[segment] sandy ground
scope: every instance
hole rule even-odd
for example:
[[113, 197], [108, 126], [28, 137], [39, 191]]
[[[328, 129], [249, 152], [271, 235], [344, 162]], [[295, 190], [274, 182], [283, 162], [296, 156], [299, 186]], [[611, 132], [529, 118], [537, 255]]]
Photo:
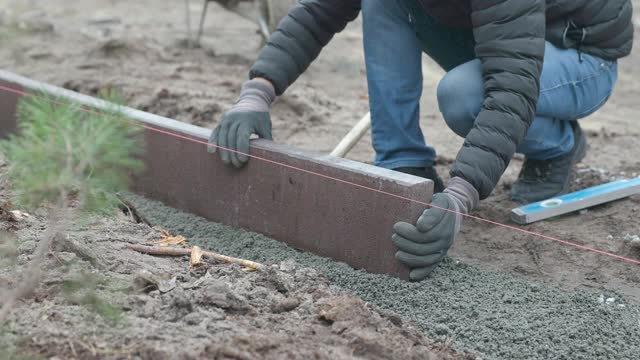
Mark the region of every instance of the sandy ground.
[[[71, 6], [64, 0], [0, 0], [0, 68], [93, 95], [102, 87], [119, 88], [133, 107], [211, 128], [233, 101], [261, 44], [256, 25], [215, 5], [211, 5], [201, 48], [190, 49], [185, 46], [184, 5], [180, 2], [94, 0], [80, 2]], [[276, 105], [273, 113], [275, 141], [327, 153], [366, 111], [368, 107], [360, 25], [356, 20], [328, 46], [320, 57]], [[512, 274], [522, 279], [560, 286], [567, 289], [586, 288], [620, 293], [631, 302], [640, 303], [640, 273], [637, 266], [542, 239], [475, 221], [466, 221], [461, 236], [452, 253], [457, 259], [484, 269]], [[636, 125], [640, 87], [633, 81], [640, 73], [640, 61], [637, 52], [620, 62], [619, 84], [609, 103], [600, 111], [581, 122], [588, 133], [591, 150], [582, 164], [575, 188], [640, 174], [640, 161], [637, 157], [640, 131]], [[640, 197], [636, 197], [576, 214], [529, 226], [525, 229], [623, 255], [640, 259], [640, 250], [633, 248], [629, 240], [640, 234]], [[424, 63], [425, 81], [421, 120], [427, 140], [439, 151], [439, 170], [444, 175], [462, 142], [446, 127], [436, 106], [435, 87], [443, 72], [425, 57]], [[508, 200], [508, 189], [515, 179], [522, 161], [516, 157], [492, 197], [482, 204], [476, 215], [508, 223], [509, 211], [515, 205]], [[374, 157], [368, 136], [348, 156], [367, 163]], [[199, 3], [190, 8], [193, 19], [199, 15]]]
[[226, 265], [207, 260], [191, 270], [188, 258], [155, 257], [138, 253], [126, 248], [126, 244], [145, 244], [162, 239], [161, 231], [142, 222], [125, 206], [112, 217], [91, 217], [75, 220], [68, 231], [56, 237], [50, 253], [43, 259], [34, 257], [34, 250], [49, 225], [44, 207], [32, 212], [28, 218], [18, 221], [11, 217], [6, 206], [10, 192], [10, 185], [3, 176], [6, 165], [0, 156], [0, 291], [0, 299], [4, 298], [4, 291], [17, 286], [30, 263], [38, 260], [45, 274], [36, 290], [12, 310], [7, 323], [0, 327], [0, 359], [274, 359], [474, 359], [473, 355], [454, 352], [444, 343], [435, 343], [413, 324], [388, 311], [383, 311], [357, 297], [336, 291], [320, 272], [289, 261], [270, 264], [265, 270], [249, 271], [238, 265]]

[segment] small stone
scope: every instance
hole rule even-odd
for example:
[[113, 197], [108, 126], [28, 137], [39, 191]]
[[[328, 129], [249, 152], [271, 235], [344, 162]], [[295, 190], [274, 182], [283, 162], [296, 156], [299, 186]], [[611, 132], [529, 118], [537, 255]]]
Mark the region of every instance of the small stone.
[[601, 304], [605, 302], [605, 300], [604, 295], [600, 295], [598, 299], [598, 302]]
[[199, 287], [209, 279], [211, 278], [211, 276], [209, 272], [208, 272], [203, 276], [190, 283], [183, 285], [183, 288], [186, 289], [191, 289]]
[[640, 241], [640, 236], [638, 235], [625, 234], [624, 240], [629, 242]]
[[158, 290], [162, 293], [166, 293], [176, 288], [176, 283], [177, 279], [178, 278], [174, 277], [168, 281], [163, 281], [158, 284]]
[[588, 209], [584, 209], [580, 211], [579, 212], [580, 215], [584, 215], [588, 213], [589, 211]]
[[214, 309], [210, 311], [209, 311], [205, 314], [207, 319], [215, 321], [225, 320], [226, 316], [224, 311], [220, 309]]
[[615, 303], [616, 299], [614, 298], [607, 298], [606, 301], [607, 304], [610, 305], [614, 303]]
[[160, 293], [165, 293], [170, 291], [177, 287], [177, 277], [174, 277], [168, 280], [161, 276], [156, 275], [145, 269], [142, 269], [136, 273], [134, 280], [134, 284], [136, 289], [152, 294], [154, 291], [158, 291]]
[[445, 336], [449, 334], [450, 332], [449, 328], [445, 325], [441, 324], [437, 324], [436, 326], [435, 324], [435, 333], [438, 335]]
[[28, 253], [32, 253], [36, 247], [36, 245], [35, 241], [29, 240], [27, 240], [19, 245], [18, 250], [19, 252], [23, 254]]
[[151, 301], [148, 301], [144, 303], [140, 312], [140, 316], [144, 318], [152, 318], [156, 313], [157, 306], [156, 306], [155, 302]]
[[77, 257], [75, 253], [67, 252], [61, 252], [56, 254], [56, 257], [63, 262], [63, 263], [68, 264], [74, 261]]
[[291, 272], [295, 270], [296, 268], [296, 263], [292, 260], [286, 260], [282, 262], [279, 267], [281, 271], [287, 272]]
[[298, 299], [294, 298], [286, 298], [284, 299], [279, 301], [272, 305], [272, 312], [275, 313], [282, 313], [291, 311], [298, 307], [300, 305], [300, 301]]
[[189, 325], [196, 325], [200, 324], [203, 319], [203, 318], [202, 314], [195, 312], [194, 312], [185, 316], [182, 320]]
[[611, 235], [608, 235], [607, 238], [607, 240], [612, 240], [615, 238]]
[[31, 216], [28, 213], [20, 211], [21, 210], [13, 210], [9, 212], [10, 214], [10, 220], [17, 222], [19, 222], [23, 220], [27, 219]]

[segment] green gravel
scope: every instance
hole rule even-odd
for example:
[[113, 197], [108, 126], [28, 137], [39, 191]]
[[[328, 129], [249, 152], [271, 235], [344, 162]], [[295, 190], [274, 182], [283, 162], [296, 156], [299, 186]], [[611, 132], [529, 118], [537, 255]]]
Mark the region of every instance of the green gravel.
[[506, 274], [484, 271], [448, 258], [429, 280], [419, 283], [411, 283], [382, 275], [375, 275], [352, 269], [348, 265], [296, 250], [263, 235], [235, 229], [174, 209], [136, 195], [128, 194], [127, 198], [149, 221], [188, 238], [190, 243], [228, 255], [265, 263], [274, 263], [292, 259], [302, 265], [311, 267], [323, 272], [336, 288], [354, 294], [383, 309], [394, 312], [407, 320], [414, 321], [432, 339], [443, 341], [455, 336], [454, 348], [478, 353], [485, 359], [640, 359], [640, 317], [636, 307], [626, 303], [617, 294], [605, 294], [618, 300], [613, 304], [601, 303], [598, 299], [602, 293], [583, 290], [569, 292], [556, 288], [528, 282]]

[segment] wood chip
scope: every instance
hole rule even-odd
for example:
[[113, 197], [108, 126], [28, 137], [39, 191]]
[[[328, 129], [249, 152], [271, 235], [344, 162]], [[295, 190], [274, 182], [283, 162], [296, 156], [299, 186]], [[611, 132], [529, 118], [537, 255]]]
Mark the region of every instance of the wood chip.
[[202, 259], [203, 253], [201, 249], [197, 246], [193, 246], [191, 250], [190, 263], [189, 271], [190, 270], [191, 272], [193, 268], [202, 264]]
[[161, 240], [154, 242], [149, 242], [149, 244], [156, 246], [162, 246], [164, 247], [172, 245], [180, 245], [185, 243], [186, 242], [186, 238], [180, 235], [174, 236], [172, 236], [169, 232], [165, 230], [161, 230], [162, 234], [162, 236]]

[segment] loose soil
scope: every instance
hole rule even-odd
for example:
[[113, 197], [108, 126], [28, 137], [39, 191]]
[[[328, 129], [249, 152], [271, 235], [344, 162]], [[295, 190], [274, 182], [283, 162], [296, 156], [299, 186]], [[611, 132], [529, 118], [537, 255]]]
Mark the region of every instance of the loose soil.
[[640, 328], [638, 324], [638, 308], [616, 292], [585, 289], [568, 291], [520, 279], [504, 273], [489, 271], [449, 258], [437, 269], [429, 280], [419, 283], [412, 283], [381, 275], [376, 275], [356, 270], [344, 264], [293, 249], [279, 242], [258, 234], [232, 229], [134, 195], [128, 194], [127, 199], [153, 224], [162, 224], [171, 230], [189, 237], [194, 244], [230, 255], [263, 262], [292, 260], [320, 271], [327, 276], [334, 288], [359, 296], [366, 301], [414, 322], [433, 339], [444, 342], [454, 338], [454, 348], [480, 353], [483, 358], [502, 359], [542, 358], [547, 359], [590, 359], [599, 358], [634, 359], [640, 349]]
[[[0, 68], [88, 94], [95, 94], [103, 87], [119, 88], [132, 107], [207, 127], [213, 127], [221, 115], [233, 102], [261, 43], [254, 24], [213, 4], [210, 8], [201, 48], [190, 49], [185, 46], [184, 5], [178, 2], [95, 0], [79, 2], [72, 7], [62, 0], [0, 1]], [[455, 258], [438, 271], [425, 287], [438, 295], [452, 278], [458, 283], [456, 260], [483, 274], [496, 272], [508, 274], [520, 280], [577, 292], [599, 304], [599, 294], [617, 299], [628, 309], [640, 304], [640, 274], [638, 266], [484, 223], [465, 220], [462, 233], [452, 252]], [[329, 152], [354, 123], [367, 111], [368, 105], [359, 19], [337, 36], [311, 67], [274, 107], [273, 116], [275, 140], [318, 152]], [[579, 171], [573, 187], [578, 189], [616, 179], [640, 175], [638, 128], [635, 123], [640, 88], [634, 81], [640, 74], [638, 55], [634, 54], [620, 62], [619, 83], [611, 99], [603, 109], [581, 122], [587, 131], [591, 148]], [[640, 250], [631, 243], [640, 233], [640, 196], [524, 227], [529, 230], [640, 260]], [[462, 141], [444, 125], [435, 100], [435, 88], [443, 72], [425, 57], [425, 85], [421, 120], [427, 140], [439, 150], [438, 170], [445, 175]], [[515, 206], [507, 197], [523, 159], [516, 156], [491, 198], [483, 202], [476, 215], [500, 222], [509, 222], [509, 210]], [[463, 335], [454, 342], [458, 348], [475, 347], [491, 357], [504, 357], [503, 348], [484, 347], [472, 335]], [[585, 323], [584, 332], [611, 331], [612, 338], [618, 329], [633, 334], [639, 327], [625, 328], [626, 309], [617, 322], [604, 321], [617, 327], [610, 330], [599, 322]], [[387, 306], [414, 321], [436, 339], [433, 314], [427, 315], [422, 323], [399, 305]], [[367, 136], [348, 157], [370, 163], [373, 155]], [[504, 304], [505, 289], [488, 286], [495, 292], [481, 295]], [[458, 328], [446, 330], [449, 335], [478, 322], [454, 322]], [[529, 327], [533, 320], [523, 308], [520, 327]], [[536, 353], [527, 353], [524, 346], [509, 349], [522, 352], [516, 357], [536, 357]], [[498, 312], [494, 327], [515, 330], [500, 323], [506, 315]], [[473, 304], [476, 298], [463, 298], [458, 287], [454, 286], [462, 304]], [[376, 302], [376, 296], [351, 289], [367, 301]], [[198, 18], [200, 4], [192, 4], [191, 17]], [[331, 281], [342, 289], [351, 288], [328, 274]], [[579, 305], [575, 311], [599, 312]], [[263, 261], [280, 261], [284, 258], [259, 258]], [[500, 334], [513, 341], [513, 332]], [[195, 230], [181, 227], [177, 229], [191, 234]], [[514, 298], [528, 298], [526, 294], [515, 293]], [[528, 309], [532, 304], [525, 300], [523, 307]], [[638, 346], [635, 339], [627, 347]], [[563, 348], [548, 342], [550, 348]], [[451, 303], [440, 303], [443, 310]], [[484, 331], [475, 334], [483, 339]], [[498, 341], [487, 337], [489, 343]]]
[[[125, 208], [127, 214], [120, 212], [109, 218], [92, 216], [76, 220], [67, 233], [56, 237], [52, 250], [45, 259], [34, 259], [33, 252], [48, 225], [45, 209], [39, 209], [21, 221], [12, 220], [6, 208], [0, 208], [0, 299], [19, 283], [30, 262], [39, 261], [46, 274], [35, 291], [14, 308], [5, 326], [0, 326], [0, 359], [328, 359], [474, 359], [474, 355], [457, 352], [449, 348], [450, 343], [432, 341], [412, 323], [403, 321], [399, 316], [376, 307], [355, 296], [332, 289], [326, 277], [316, 270], [298, 265], [292, 260], [270, 264], [265, 270], [249, 271], [238, 266], [209, 262], [190, 270], [188, 258], [154, 257], [137, 253], [126, 248], [126, 244], [141, 244], [161, 239], [161, 230], [140, 222]], [[6, 180], [2, 175], [5, 165], [0, 156], [0, 204], [6, 204], [9, 192]]]

